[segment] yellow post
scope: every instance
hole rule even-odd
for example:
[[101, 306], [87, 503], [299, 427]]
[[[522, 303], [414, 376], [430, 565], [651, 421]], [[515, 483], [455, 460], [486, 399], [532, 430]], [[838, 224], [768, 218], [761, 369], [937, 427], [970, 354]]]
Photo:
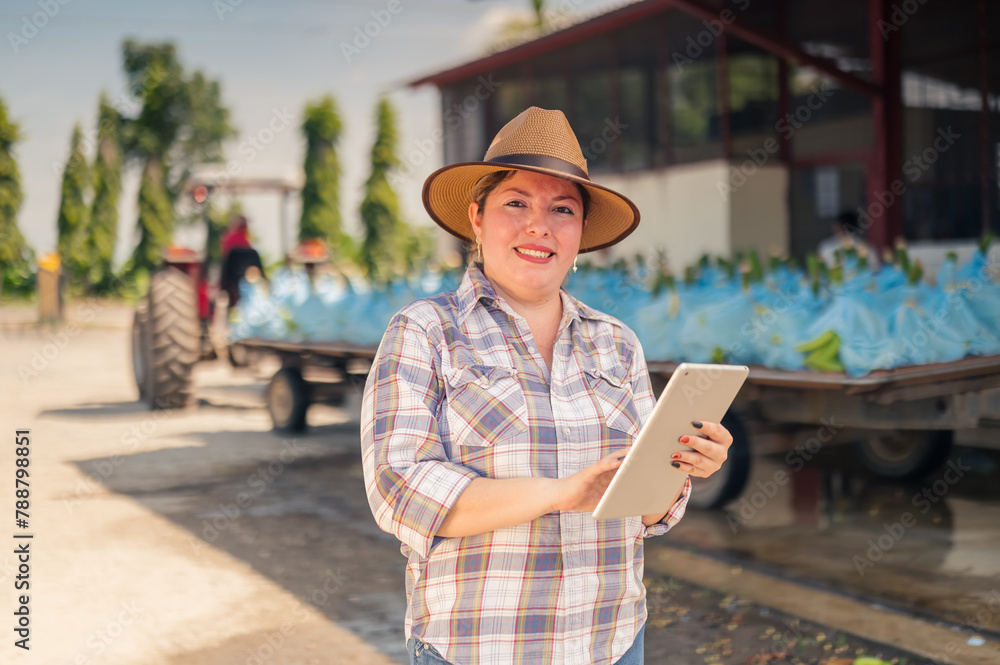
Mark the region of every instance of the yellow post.
[[39, 317], [41, 324], [55, 325], [62, 322], [63, 317], [60, 284], [61, 263], [59, 253], [45, 253], [38, 261], [37, 287], [38, 289]]

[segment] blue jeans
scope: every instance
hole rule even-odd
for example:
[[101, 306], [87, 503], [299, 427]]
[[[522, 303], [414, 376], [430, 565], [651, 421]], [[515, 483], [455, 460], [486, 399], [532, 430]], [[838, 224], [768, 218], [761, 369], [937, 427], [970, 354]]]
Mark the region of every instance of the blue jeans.
[[[417, 638], [411, 638], [406, 642], [410, 665], [452, 665], [440, 655], [437, 650]], [[645, 625], [639, 631], [632, 645], [614, 665], [644, 665], [644, 633]]]

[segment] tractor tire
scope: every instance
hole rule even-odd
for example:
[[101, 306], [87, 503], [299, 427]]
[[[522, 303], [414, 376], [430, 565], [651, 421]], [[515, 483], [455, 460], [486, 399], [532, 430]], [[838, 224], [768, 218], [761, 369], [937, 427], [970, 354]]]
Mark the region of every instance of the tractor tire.
[[145, 399], [152, 409], [169, 409], [186, 407], [191, 397], [193, 369], [200, 357], [201, 334], [198, 316], [198, 304], [195, 285], [189, 276], [174, 268], [167, 268], [154, 273], [151, 278], [148, 297], [147, 352], [146, 394]]
[[148, 306], [147, 301], [140, 301], [137, 305], [134, 313], [131, 334], [131, 353], [134, 378], [139, 392], [139, 401], [145, 401], [147, 392], [147, 378], [148, 374], [147, 359], [147, 348]]

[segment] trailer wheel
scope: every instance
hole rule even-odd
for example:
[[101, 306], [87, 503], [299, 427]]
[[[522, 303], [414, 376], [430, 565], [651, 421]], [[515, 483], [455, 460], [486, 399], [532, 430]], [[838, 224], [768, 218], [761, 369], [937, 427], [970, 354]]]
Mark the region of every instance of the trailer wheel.
[[290, 367], [285, 367], [278, 371], [271, 380], [267, 392], [267, 404], [274, 430], [290, 432], [299, 432], [304, 430], [306, 426], [306, 414], [310, 401], [309, 388], [298, 369]]
[[917, 479], [938, 468], [948, 458], [952, 444], [953, 432], [944, 430], [914, 431], [899, 430], [873, 434], [859, 442], [856, 447], [860, 460], [868, 470], [882, 477], [902, 480]]
[[140, 301], [137, 305], [134, 313], [131, 334], [131, 353], [134, 378], [139, 392], [139, 401], [145, 401], [147, 393], [147, 377], [148, 373], [146, 340], [148, 321], [148, 310], [146, 301]]
[[145, 345], [145, 399], [153, 409], [184, 408], [191, 397], [193, 369], [200, 356], [201, 337], [198, 316], [196, 288], [193, 280], [181, 271], [168, 267], [151, 275], [148, 299], [146, 333], [143, 338]]
[[733, 442], [728, 452], [727, 460], [718, 471], [708, 478], [692, 478], [692, 491], [689, 503], [692, 507], [706, 509], [722, 507], [740, 495], [746, 484], [750, 471], [749, 437], [740, 419], [732, 413], [727, 413], [720, 423], [729, 430], [733, 438]]

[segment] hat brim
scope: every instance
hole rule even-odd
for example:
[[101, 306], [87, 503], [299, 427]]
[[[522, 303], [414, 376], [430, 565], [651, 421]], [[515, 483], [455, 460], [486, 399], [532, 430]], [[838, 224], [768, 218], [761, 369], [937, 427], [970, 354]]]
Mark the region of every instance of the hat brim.
[[425, 209], [434, 221], [448, 232], [470, 243], [474, 243], [474, 235], [469, 217], [470, 193], [477, 182], [486, 175], [500, 171], [515, 170], [529, 171], [561, 178], [579, 184], [587, 189], [590, 199], [586, 224], [581, 239], [580, 253], [597, 250], [616, 244], [633, 232], [640, 222], [640, 213], [633, 202], [621, 194], [583, 178], [576, 177], [553, 169], [504, 163], [478, 162], [463, 162], [446, 166], [432, 173], [424, 183], [422, 197]]

